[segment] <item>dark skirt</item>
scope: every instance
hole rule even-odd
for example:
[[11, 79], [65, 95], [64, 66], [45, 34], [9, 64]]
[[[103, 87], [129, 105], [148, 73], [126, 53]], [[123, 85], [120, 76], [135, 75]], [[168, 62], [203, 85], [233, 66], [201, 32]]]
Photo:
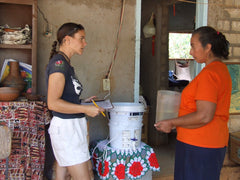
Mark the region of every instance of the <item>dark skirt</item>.
[[226, 151], [226, 147], [222, 148], [205, 148], [194, 146], [178, 141], [177, 142], [176, 144], [175, 161], [174, 180], [219, 180], [220, 174], [224, 159]]

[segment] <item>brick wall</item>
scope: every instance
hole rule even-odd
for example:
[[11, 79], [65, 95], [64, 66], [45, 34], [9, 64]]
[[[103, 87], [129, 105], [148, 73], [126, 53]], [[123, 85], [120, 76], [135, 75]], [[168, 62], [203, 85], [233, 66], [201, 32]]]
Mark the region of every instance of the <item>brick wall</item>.
[[224, 33], [227, 39], [229, 40], [230, 44], [230, 59], [228, 60], [235, 62], [239, 62], [240, 64], [240, 1], [238, 0], [209, 0], [208, 17], [208, 25], [209, 25]]
[[[224, 33], [227, 39], [230, 43], [230, 57], [228, 61], [231, 62], [239, 62], [240, 64], [240, 0], [209, 0], [208, 17], [208, 25], [209, 25]], [[229, 131], [232, 132], [240, 131], [240, 115], [232, 115], [230, 116], [229, 125]]]

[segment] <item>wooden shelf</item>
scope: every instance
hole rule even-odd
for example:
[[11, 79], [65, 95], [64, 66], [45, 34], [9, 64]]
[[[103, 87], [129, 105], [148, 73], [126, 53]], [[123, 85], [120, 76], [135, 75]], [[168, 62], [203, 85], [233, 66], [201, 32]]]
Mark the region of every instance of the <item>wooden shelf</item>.
[[0, 44], [0, 48], [13, 49], [32, 49], [32, 44], [22, 45], [18, 45], [12, 44], [14, 45], [10, 44]]
[[32, 93], [37, 95], [37, 0], [0, 0], [0, 25], [4, 25], [6, 24], [12, 27], [19, 27], [24, 28], [27, 23], [32, 31], [32, 44], [26, 44], [22, 45], [14, 44], [0, 44], [0, 69], [5, 59], [15, 59], [28, 64], [32, 65]]
[[0, 3], [17, 4], [30, 5], [34, 4], [33, 3], [33, 0], [20, 0], [22, 1], [18, 0], [0, 0]]

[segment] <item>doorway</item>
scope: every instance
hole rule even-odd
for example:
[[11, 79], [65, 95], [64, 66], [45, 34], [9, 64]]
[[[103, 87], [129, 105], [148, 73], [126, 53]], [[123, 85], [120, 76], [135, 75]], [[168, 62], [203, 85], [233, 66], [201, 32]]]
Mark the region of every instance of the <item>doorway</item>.
[[[148, 139], [149, 145], [153, 147], [159, 159], [159, 163], [161, 168], [161, 173], [153, 173], [153, 177], [159, 177], [167, 175], [173, 175], [174, 163], [174, 158], [176, 135], [176, 130], [169, 134], [161, 133], [156, 131], [153, 125], [156, 117], [157, 91], [165, 89], [170, 90], [168, 77], [169, 73], [169, 67], [171, 67], [170, 61], [175, 62], [175, 61], [169, 59], [168, 47], [169, 41], [169, 33], [190, 33], [198, 26], [200, 26], [196, 18], [203, 17], [196, 14], [201, 11], [197, 11], [199, 4], [196, 3], [203, 0], [191, 0], [193, 3], [185, 3], [175, 0], [157, 1], [151, 0], [147, 1], [142, 1], [141, 27], [141, 31], [144, 26], [149, 20], [153, 12], [154, 14], [154, 24], [156, 28], [156, 33], [154, 37], [145, 38], [143, 32], [141, 32], [140, 71], [140, 93], [145, 99], [149, 107], [148, 122]], [[191, 68], [195, 69], [195, 65], [193, 60], [191, 60]], [[193, 78], [195, 74], [195, 70], [191, 72]]]
[[[169, 33], [174, 32], [182, 33], [186, 32], [191, 33], [195, 28], [196, 7], [196, 3], [187, 3], [176, 1], [178, 0], [172, 1], [167, 0], [165, 1], [158, 1], [150, 0], [148, 1], [142, 1], [142, 20], [141, 29], [143, 29], [144, 25], [148, 22], [152, 14], [154, 14], [154, 23], [156, 28], [156, 32], [155, 37], [144, 38], [143, 32], [141, 36], [140, 67], [140, 93], [145, 99], [149, 107], [148, 137], [150, 145], [155, 146], [168, 143], [167, 135], [156, 131], [153, 125], [155, 123], [156, 111], [156, 107], [157, 91], [165, 89], [165, 90], [169, 90], [169, 81], [168, 77], [169, 73], [169, 53], [168, 55]], [[194, 0], [192, 0], [192, 2], [197, 2]]]

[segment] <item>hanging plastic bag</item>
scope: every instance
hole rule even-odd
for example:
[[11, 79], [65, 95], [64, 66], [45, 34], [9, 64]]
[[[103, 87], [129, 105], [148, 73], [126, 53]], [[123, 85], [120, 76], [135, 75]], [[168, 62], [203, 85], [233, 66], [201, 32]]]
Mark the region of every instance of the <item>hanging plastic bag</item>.
[[154, 15], [153, 12], [150, 18], [150, 19], [146, 25], [145, 23], [145, 26], [143, 28], [143, 33], [145, 38], [149, 38], [155, 35], [156, 33], [156, 29], [154, 25], [154, 21], [153, 23], [154, 19]]

